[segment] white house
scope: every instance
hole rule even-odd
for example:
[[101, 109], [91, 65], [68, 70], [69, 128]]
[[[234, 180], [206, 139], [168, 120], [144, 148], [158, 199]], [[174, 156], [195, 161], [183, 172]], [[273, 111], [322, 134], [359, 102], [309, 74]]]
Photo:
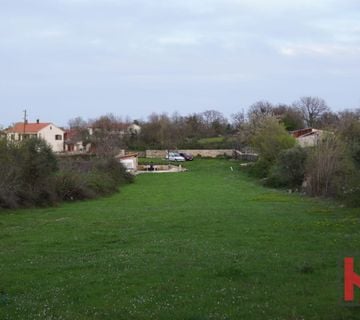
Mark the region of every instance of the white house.
[[17, 123], [12, 127], [7, 130], [7, 139], [13, 141], [21, 141], [25, 139], [33, 137], [40, 138], [46, 141], [51, 147], [54, 152], [60, 152], [64, 151], [64, 131], [60, 128], [51, 123], [42, 123], [38, 121], [35, 123], [31, 123], [25, 122]]
[[134, 123], [130, 125], [127, 128], [127, 132], [130, 134], [136, 134], [134, 135], [140, 134], [141, 130], [141, 127], [138, 125]]
[[330, 134], [332, 133], [327, 131], [311, 128], [305, 128], [307, 129], [302, 129], [291, 132], [292, 136], [295, 137], [298, 143], [301, 147], [312, 147], [317, 145], [325, 136], [326, 135]]

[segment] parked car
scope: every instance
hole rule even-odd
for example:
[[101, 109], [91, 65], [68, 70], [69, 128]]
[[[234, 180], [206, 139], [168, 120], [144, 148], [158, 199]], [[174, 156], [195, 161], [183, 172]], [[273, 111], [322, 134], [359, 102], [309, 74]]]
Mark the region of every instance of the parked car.
[[168, 159], [170, 161], [177, 161], [181, 162], [185, 161], [185, 158], [178, 153], [174, 152], [170, 152], [166, 155], [166, 159]]
[[186, 161], [191, 161], [193, 160], [193, 156], [192, 154], [180, 152], [179, 155], [185, 158]]

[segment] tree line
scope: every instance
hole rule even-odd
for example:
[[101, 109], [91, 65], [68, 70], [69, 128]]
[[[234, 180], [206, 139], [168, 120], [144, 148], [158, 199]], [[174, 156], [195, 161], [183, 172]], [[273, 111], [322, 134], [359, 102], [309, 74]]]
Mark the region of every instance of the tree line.
[[[250, 106], [247, 112], [241, 111], [233, 113], [229, 119], [224, 114], [217, 110], [211, 110], [183, 115], [176, 112], [171, 115], [164, 113], [152, 113], [144, 120], [137, 120], [133, 121], [109, 114], [92, 120], [86, 121], [81, 118], [76, 118], [69, 121], [69, 127], [78, 130], [84, 143], [90, 142], [100, 148], [111, 150], [115, 147], [135, 150], [156, 149], [240, 148], [249, 145], [249, 139], [252, 135], [259, 118], [266, 116], [272, 116], [282, 123], [287, 131], [291, 131], [307, 127], [311, 127], [321, 129], [334, 130], [343, 123], [344, 116], [358, 116], [359, 111], [350, 112], [332, 112], [324, 100], [318, 97], [303, 97], [290, 105], [282, 104], [273, 104], [267, 101], [259, 101]], [[141, 132], [128, 132], [124, 135], [117, 135], [116, 132], [124, 131], [133, 122], [141, 127]], [[87, 127], [92, 127], [98, 129], [90, 136]]]

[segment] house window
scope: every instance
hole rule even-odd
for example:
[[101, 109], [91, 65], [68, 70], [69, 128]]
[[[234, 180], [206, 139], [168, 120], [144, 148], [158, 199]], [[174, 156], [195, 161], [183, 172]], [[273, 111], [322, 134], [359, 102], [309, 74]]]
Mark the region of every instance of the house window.
[[55, 135], [55, 140], [62, 140], [62, 135]]
[[15, 140], [15, 134], [11, 134], [11, 140]]

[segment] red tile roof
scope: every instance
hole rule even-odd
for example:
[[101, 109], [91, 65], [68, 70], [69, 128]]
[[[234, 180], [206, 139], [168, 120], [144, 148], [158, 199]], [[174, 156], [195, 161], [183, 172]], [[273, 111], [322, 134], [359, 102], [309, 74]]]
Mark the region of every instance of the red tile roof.
[[65, 130], [65, 139], [71, 140], [72, 139], [76, 137], [79, 133], [79, 131], [75, 129], [68, 129], [70, 130]]
[[16, 123], [13, 127], [8, 129], [8, 132], [11, 133], [36, 133], [40, 131], [42, 129], [51, 124], [52, 123], [29, 123], [25, 124], [20, 122], [21, 123]]
[[295, 138], [297, 138], [306, 134], [308, 134], [312, 132], [314, 132], [312, 131], [316, 129], [310, 128], [305, 128], [303, 129], [296, 130], [291, 132], [291, 135]]

